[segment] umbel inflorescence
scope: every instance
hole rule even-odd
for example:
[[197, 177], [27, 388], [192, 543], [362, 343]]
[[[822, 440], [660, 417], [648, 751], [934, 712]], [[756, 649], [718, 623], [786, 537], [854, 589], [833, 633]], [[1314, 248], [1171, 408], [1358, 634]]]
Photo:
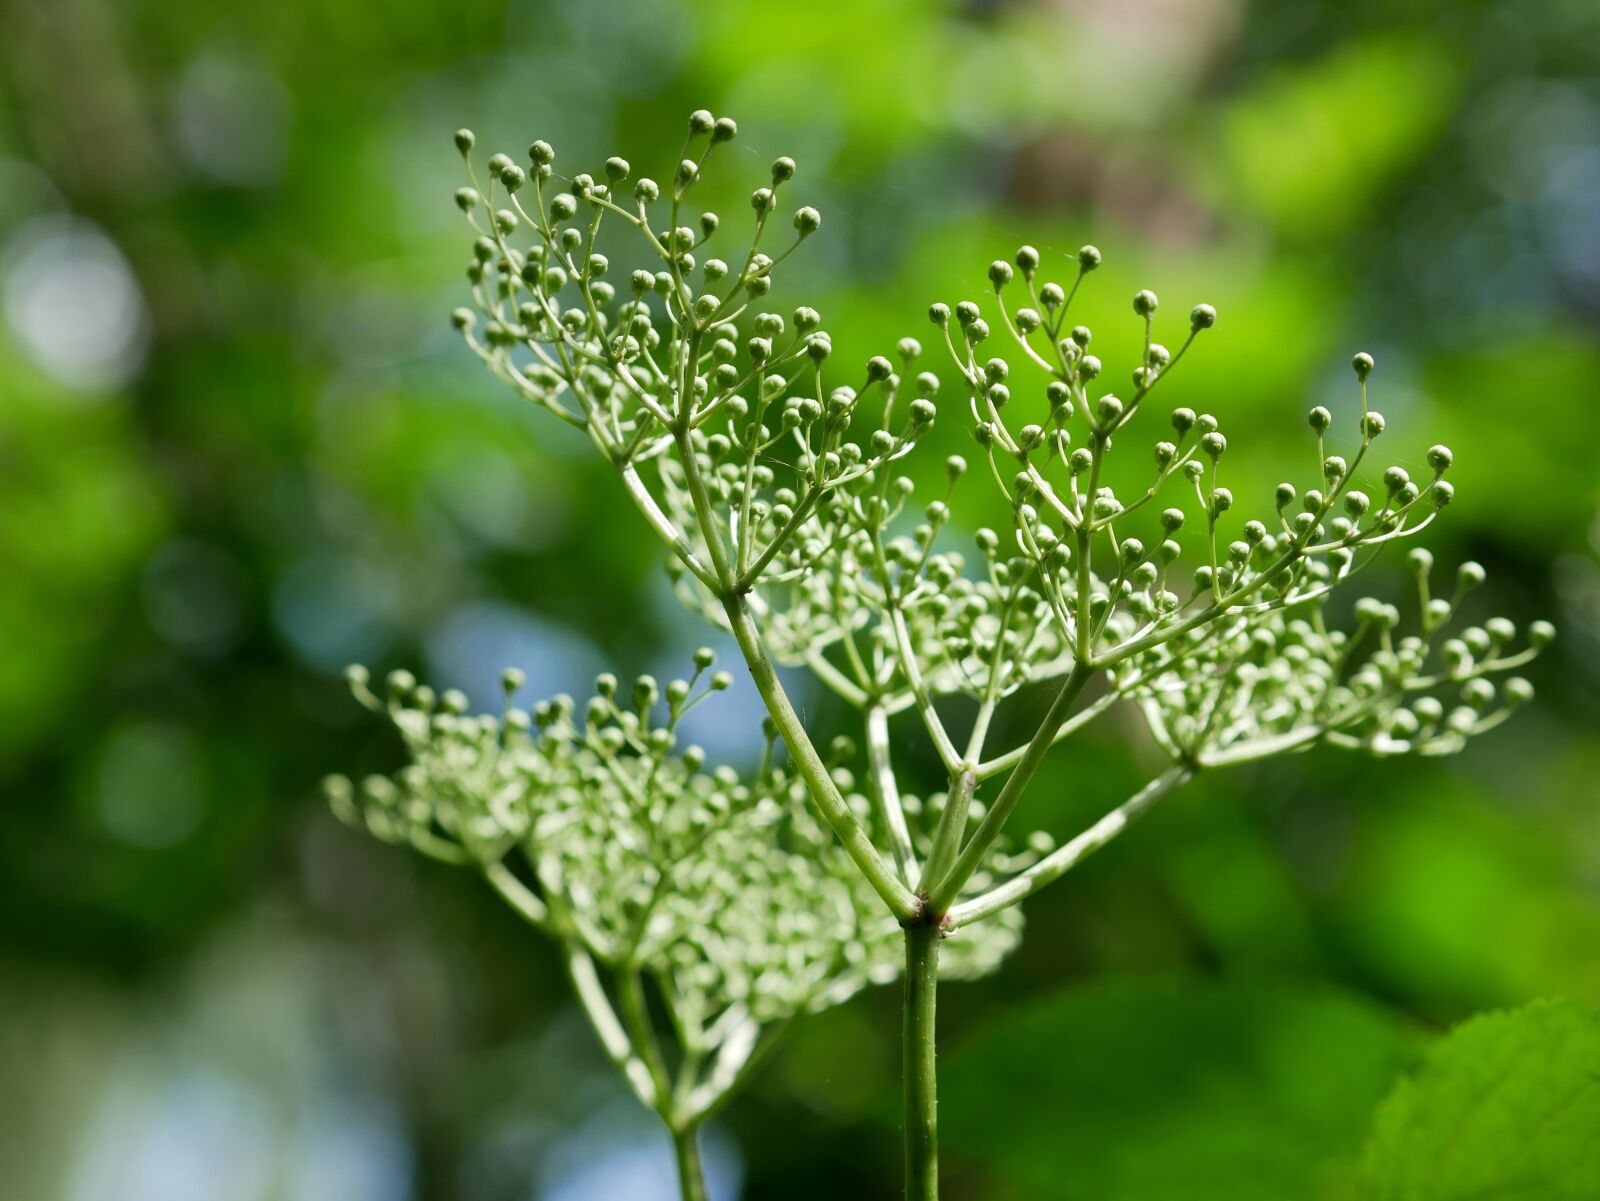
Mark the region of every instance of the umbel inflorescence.
[[[931, 1002], [942, 941], [968, 971], [993, 964], [1013, 932], [1011, 907], [1064, 872], [1198, 772], [1325, 744], [1393, 756], [1451, 752], [1504, 719], [1531, 689], [1520, 677], [1493, 682], [1554, 636], [1545, 622], [1520, 633], [1504, 618], [1461, 628], [1463, 600], [1483, 570], [1466, 563], [1439, 591], [1430, 555], [1422, 548], [1400, 551], [1417, 603], [1403, 612], [1366, 597], [1353, 606], [1331, 599], [1394, 544], [1410, 541], [1451, 502], [1451, 450], [1437, 446], [1379, 469], [1385, 418], [1367, 403], [1373, 359], [1353, 358], [1362, 414], [1349, 435], [1335, 435], [1325, 408], [1309, 414], [1316, 468], [1255, 502], [1224, 484], [1229, 440], [1218, 418], [1181, 405], [1153, 433], [1138, 433], [1155, 391], [1218, 319], [1202, 303], [1180, 323], [1175, 351], [1157, 340], [1158, 297], [1140, 291], [1131, 306], [1143, 327], [1142, 353], [1123, 388], [1109, 388], [1089, 327], [1069, 318], [1079, 287], [1102, 261], [1086, 245], [1060, 282], [1028, 246], [994, 263], [984, 304], [966, 300], [928, 310], [954, 389], [923, 363], [923, 345], [905, 337], [890, 352], [825, 378], [835, 367], [831, 338], [810, 307], [778, 311], [769, 298], [784, 261], [822, 227], [816, 209], [785, 202], [797, 166], [780, 157], [750, 197], [752, 217], [735, 232], [692, 200], [712, 157], [738, 134], [734, 122], [699, 111], [665, 183], [609, 158], [597, 174], [557, 175], [552, 147], [534, 142], [526, 166], [498, 153], [483, 178], [467, 130], [456, 136], [472, 178], [455, 196], [476, 234], [469, 272], [473, 303], [452, 316], [472, 351], [517, 394], [584, 433], [670, 553], [679, 593], [713, 622], [729, 629], [786, 752], [745, 783], [672, 750], [671, 725], [650, 727], [644, 706], [623, 713], [605, 687], [583, 723], [552, 702], [538, 739], [497, 724], [405, 703], [397, 711], [426, 785], [373, 795], [378, 812], [415, 814], [425, 850], [444, 831], [459, 854], [489, 863], [481, 849], [539, 830], [539, 818], [517, 817], [552, 771], [617, 791], [603, 803], [590, 791], [591, 812], [660, 812], [665, 830], [713, 804], [777, 815], [718, 828], [703, 848], [745, 938], [777, 955], [783, 930], [763, 931], [763, 902], [735, 898], [746, 887], [774, 887], [791, 864], [796, 888], [819, 904], [794, 978], [780, 973], [770, 988], [706, 962], [670, 959], [672, 971], [705, 981], [694, 1004], [708, 1013], [733, 1004], [753, 1021], [776, 1021], [892, 972], [874, 905], [905, 930], [908, 1196], [936, 1196]], [[1012, 843], [1007, 826], [1048, 750], [1115, 706], [1140, 712], [1168, 766], [1103, 818], [1059, 845], [1048, 834]], [[591, 954], [625, 964], [633, 939], [615, 913], [631, 911], [593, 873], [614, 881], [615, 846], [579, 841], [513, 896]], [[969, 462], [955, 455], [944, 462], [947, 487], [923, 500], [900, 467], [944, 413], [970, 429], [980, 470], [1010, 505], [1005, 529], [966, 533], [951, 518]], [[863, 797], [846, 756], [820, 750], [784, 690], [773, 662], [806, 668], [859, 715]], [[696, 873], [652, 875], [649, 927], [696, 943]], [[926, 805], [902, 790], [893, 722], [918, 724], [942, 766], [945, 786]], [[1106, 470], [1113, 449], [1147, 457], [1146, 486], [1119, 494]], [[618, 231], [634, 251], [628, 267], [616, 267], [600, 248]], [[767, 885], [734, 871], [717, 854], [762, 865], [752, 869]], [[994, 730], [1031, 732], [1012, 745], [994, 746]], [[498, 830], [487, 845], [463, 838], [461, 829]], [[803, 870], [793, 863], [794, 839], [814, 850]], [[460, 796], [482, 796], [464, 827]]]
[[[899, 972], [899, 932], [807, 801], [805, 789], [774, 756], [771, 731], [757, 768], [744, 780], [731, 767], [709, 768], [700, 747], [678, 745], [678, 725], [685, 713], [730, 682], [707, 647], [694, 653], [692, 675], [665, 685], [643, 675], [627, 691], [606, 674], [585, 706], [562, 694], [524, 710], [511, 702], [525, 681], [514, 668], [503, 674], [505, 704], [500, 715], [469, 715], [466, 696], [454, 690], [438, 695], [404, 671], [391, 672], [381, 698], [361, 667], [346, 673], [358, 701], [392, 721], [412, 761], [393, 777], [329, 778], [329, 799], [341, 819], [447, 863], [474, 868], [526, 919], [560, 943], [571, 982], [598, 1035], [640, 1099], [675, 1127], [692, 1128], [728, 1099], [796, 1015], [837, 1004], [870, 983], [893, 980]], [[950, 975], [972, 975], [991, 969], [1016, 940], [1015, 921], [994, 937], [968, 941], [946, 967]], [[832, 774], [860, 821], [871, 823], [870, 803], [853, 788], [847, 739], [831, 747]], [[661, 1031], [650, 1021], [646, 980], [671, 1019]]]

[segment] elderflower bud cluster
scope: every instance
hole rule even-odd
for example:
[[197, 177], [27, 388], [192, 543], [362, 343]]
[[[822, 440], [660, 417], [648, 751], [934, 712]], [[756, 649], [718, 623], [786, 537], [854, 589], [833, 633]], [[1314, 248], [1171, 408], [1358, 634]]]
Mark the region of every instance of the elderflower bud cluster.
[[[654, 978], [686, 1053], [749, 1054], [750, 1030], [781, 1026], [794, 1016], [838, 1004], [868, 984], [892, 981], [902, 969], [899, 931], [808, 803], [804, 786], [780, 764], [769, 739], [759, 769], [744, 779], [732, 767], [708, 767], [700, 747], [679, 745], [678, 726], [683, 715], [732, 681], [705, 647], [695, 653], [693, 674], [665, 685], [642, 675], [629, 688], [607, 673], [584, 705], [562, 694], [523, 710], [509, 703], [523, 682], [520, 671], [505, 674], [507, 704], [499, 716], [469, 714], [461, 692], [436, 693], [403, 671], [392, 672], [381, 699], [360, 666], [346, 673], [353, 692], [367, 708], [387, 716], [404, 741], [411, 762], [392, 777], [329, 778], [325, 788], [337, 816], [387, 842], [405, 844], [437, 859], [478, 869], [533, 923], [597, 962]], [[952, 977], [991, 971], [1016, 941], [1020, 921], [956, 941], [943, 970]], [[850, 803], [863, 821], [871, 821], [871, 802], [851, 790]], [[835, 778], [850, 792], [854, 777], [835, 755]], [[701, 1081], [700, 1104], [711, 1104], [714, 1074]]]
[[[1320, 405], [1308, 413], [1316, 468], [1254, 504], [1226, 483], [1232, 433], [1218, 416], [1178, 404], [1148, 446], [1146, 485], [1128, 492], [1106, 463], [1129, 444], [1156, 391], [1220, 318], [1213, 305], [1194, 304], [1168, 341], [1160, 297], [1144, 288], [1130, 299], [1143, 347], [1119, 383], [1072, 310], [1084, 281], [1104, 260], [1092, 244], [1065, 258], [1062, 278], [1032, 245], [989, 265], [987, 298], [933, 303], [926, 316], [963, 383], [951, 399], [912, 336], [838, 375], [831, 341], [815, 308], [769, 306], [775, 269], [822, 225], [816, 209], [799, 205], [786, 233], [776, 216], [799, 168], [781, 157], [751, 196], [751, 224], [718, 253], [724, 222], [690, 204], [716, 149], [737, 135], [734, 123], [700, 112], [690, 119], [688, 154], [665, 187], [640, 178], [628, 200], [614, 193], [632, 169], [620, 159], [556, 192], [550, 147], [535, 142], [525, 172], [504, 155], [491, 159], [489, 187], [458, 200], [478, 234], [468, 274], [475, 304], [454, 319], [472, 347], [512, 388], [584, 431], [613, 462], [642, 516], [670, 548], [680, 596], [739, 639], [753, 668], [766, 657], [812, 671], [879, 733], [868, 745], [877, 848], [864, 848], [842, 790], [810, 767], [805, 787], [892, 913], [941, 920], [954, 907], [991, 918], [1061, 864], [1063, 851], [1009, 861], [1001, 830], [1046, 747], [1121, 700], [1138, 708], [1179, 776], [1322, 742], [1380, 754], [1445, 752], [1499, 723], [1531, 690], [1523, 679], [1490, 680], [1525, 663], [1550, 632], [1538, 625], [1520, 650], [1503, 618], [1447, 635], [1462, 595], [1434, 596], [1411, 556], [1420, 599], [1403, 632], [1398, 608], [1366, 599], [1345, 631], [1328, 599], [1390, 547], [1420, 534], [1454, 498], [1449, 447], [1403, 452], [1374, 472], [1386, 418], [1367, 403], [1373, 356], [1352, 358], [1362, 412], [1346, 437]], [[984, 476], [1005, 494], [1010, 524], [948, 547], [965, 457], [949, 458], [943, 489], [922, 498], [897, 463], [915, 452], [943, 411], [965, 414]], [[912, 828], [921, 806], [894, 786], [884, 723], [915, 711], [969, 817], [936, 823], [924, 838]], [[1056, 688], [1057, 702], [1027, 743], [996, 753], [987, 747], [1001, 705], [1034, 685]], [[645, 261], [609, 282], [595, 241], [601, 226], [624, 225]], [[977, 705], [970, 730], [953, 730], [943, 698], [959, 694]], [[496, 179], [507, 191], [510, 213], [484, 223]], [[775, 683], [764, 694], [775, 720], [786, 712]], [[998, 776], [1007, 781], [992, 803], [977, 791]], [[960, 901], [991, 884], [990, 901]]]

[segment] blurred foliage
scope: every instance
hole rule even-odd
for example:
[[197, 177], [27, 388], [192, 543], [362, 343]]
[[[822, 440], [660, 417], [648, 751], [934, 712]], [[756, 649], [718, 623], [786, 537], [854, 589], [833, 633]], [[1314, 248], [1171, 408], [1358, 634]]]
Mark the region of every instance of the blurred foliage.
[[[1006, 1021], [967, 1041], [943, 1073], [941, 1115], [951, 1153], [991, 1164], [1026, 1197], [1136, 1201], [1182, 1197], [1193, 1201], [1278, 1201], [1283, 1198], [1353, 1196], [1347, 1187], [1370, 1116], [1405, 1061], [1409, 1033], [1402, 1022], [1375, 1005], [1314, 986], [1252, 982], [1150, 983], [1117, 980], [1093, 984], [1016, 1009]], [[1136, 1140], [1123, 1130], [1136, 1125]]]
[[[500, 666], [524, 666], [538, 692], [585, 691], [594, 670], [659, 670], [702, 634], [668, 596], [657, 552], [598, 461], [492, 386], [445, 325], [463, 290], [454, 127], [513, 151], [543, 136], [595, 163], [615, 150], [642, 169], [697, 105], [737, 116], [752, 178], [784, 151], [826, 219], [774, 299], [819, 307], [847, 360], [923, 332], [925, 304], [980, 293], [986, 264], [1027, 239], [1051, 257], [1093, 240], [1108, 257], [1081, 301], [1110, 362], [1138, 336], [1126, 297], [1148, 284], [1177, 312], [1209, 300], [1222, 316], [1172, 398], [1223, 417], [1238, 478], [1270, 490], [1286, 457], [1312, 455], [1301, 418], [1313, 402], [1349, 416], [1348, 353], [1367, 348], [1395, 450], [1451, 443], [1460, 498], [1436, 528], [1441, 561], [1472, 555], [1491, 569], [1485, 610], [1558, 620], [1564, 641], [1534, 677], [1543, 699], [1460, 761], [1363, 764], [1317, 753], [1204, 781], [1029, 905], [1024, 948], [999, 978], [948, 990], [940, 1017], [954, 1063], [1012, 1042], [1019, 1070], [1110, 1074], [1112, 1047], [1124, 1061], [1128, 1107], [1112, 1123], [1087, 1094], [1062, 1088], [1060, 1141], [1004, 1112], [976, 1076], [948, 1106], [947, 1132], [989, 1130], [994, 1157], [966, 1144], [950, 1196], [1058, 1196], [1048, 1167], [1094, 1130], [1097, 1172], [1166, 1155], [1261, 1166], [1285, 1197], [1317, 1197], [1317, 1164], [1355, 1153], [1356, 1108], [1416, 1031], [1549, 994], [1600, 1003], [1600, 736], [1600, 410], [1592, 401], [1600, 369], [1600, 9], [1586, 0], [1267, 4], [1258, 0], [825, 0], [804, 9], [683, 0], [399, 0], [387, 5], [208, 5], [182, 0], [0, 0], [0, 930], [0, 1107], [0, 1171], [27, 1199], [572, 1199], [651, 1193], [662, 1149], [630, 1125], [542, 947], [467, 881], [336, 829], [314, 787], [329, 766], [393, 769], [397, 749], [363, 724], [336, 677], [346, 659], [415, 667], [490, 704]], [[806, 1027], [725, 1120], [714, 1154], [751, 1197], [892, 1196], [899, 1157], [878, 1124], [897, 1074], [895, 996], [875, 992]], [[1115, 731], [1051, 764], [1029, 820], [1066, 833], [1140, 782], [1145, 749]], [[718, 758], [742, 753], [752, 697], [733, 689], [694, 733]], [[1078, 1005], [1102, 1027], [1093, 1042], [1064, 1026], [1058, 1059], [1028, 1062], [1011, 1032], [1072, 1019]], [[1137, 1100], [1166, 1070], [1187, 1072], [1204, 1104]], [[1295, 1066], [1329, 1076], [1325, 1108], [1296, 1108]], [[1293, 1145], [1262, 1125], [1275, 1113], [1298, 1114]], [[834, 712], [813, 692], [806, 716], [825, 731]], [[949, 421], [942, 452], [967, 449]]]
[[1380, 1113], [1365, 1165], [1365, 1195], [1380, 1201], [1429, 1201], [1434, 1198], [1487, 1196], [1545, 1201], [1577, 1201], [1600, 1192], [1600, 1155], [1595, 1154], [1595, 1135], [1600, 1123], [1600, 1016], [1591, 1006], [1546, 1001], [1516, 1011], [1487, 1014], [1465, 1023], [1434, 1049], [1415, 1077], [1402, 1083]]

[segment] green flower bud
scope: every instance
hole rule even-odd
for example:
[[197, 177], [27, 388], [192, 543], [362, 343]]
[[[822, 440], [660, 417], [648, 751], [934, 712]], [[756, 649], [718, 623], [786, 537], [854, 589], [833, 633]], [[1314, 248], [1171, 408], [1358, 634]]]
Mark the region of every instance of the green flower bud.
[[948, 325], [951, 313], [949, 306], [941, 302], [936, 302], [929, 307], [928, 314], [931, 323], [942, 327]]
[[570, 218], [576, 213], [577, 207], [576, 200], [571, 194], [561, 193], [553, 197], [550, 203], [550, 210], [552, 218], [557, 221], [562, 221]]
[[1297, 491], [1292, 484], [1284, 482], [1278, 485], [1275, 491], [1275, 501], [1277, 509], [1281, 511], [1296, 500]]
[[1331, 426], [1331, 414], [1328, 409], [1322, 406], [1317, 406], [1310, 410], [1308, 421], [1312, 429], [1319, 433], [1325, 432]]
[[993, 260], [988, 269], [988, 278], [997, 291], [1001, 289], [1013, 279], [1013, 270], [1010, 264], [1002, 260]]
[[609, 181], [614, 184], [623, 181], [630, 173], [631, 167], [627, 160], [616, 156], [607, 159], [604, 167], [605, 173]]
[[775, 186], [793, 178], [796, 172], [796, 165], [793, 159], [786, 156], [781, 156], [772, 162], [771, 171], [771, 178]]
[[1159, 303], [1157, 296], [1153, 291], [1146, 289], [1137, 292], [1133, 300], [1133, 309], [1139, 316], [1148, 318], [1153, 315], [1157, 308]]
[[1364, 382], [1370, 374], [1374, 366], [1374, 358], [1366, 352], [1359, 352], [1352, 357], [1352, 366], [1359, 379]]
[[1084, 355], [1077, 365], [1075, 371], [1076, 377], [1083, 382], [1091, 381], [1101, 375], [1102, 365], [1098, 357], [1093, 355]]
[[1472, 590], [1482, 585], [1486, 578], [1486, 573], [1483, 567], [1475, 561], [1468, 560], [1462, 563], [1458, 569], [1457, 578], [1458, 589], [1463, 592]]
[[1362, 418], [1362, 433], [1364, 437], [1373, 438], [1383, 433], [1385, 428], [1385, 421], [1381, 413], [1374, 411], [1370, 411]]
[[1065, 301], [1065, 291], [1057, 284], [1052, 282], [1044, 284], [1039, 293], [1041, 303], [1048, 309], [1052, 310], [1060, 306]]
[[1101, 265], [1102, 256], [1098, 248], [1090, 244], [1086, 244], [1080, 248], [1077, 256], [1081, 272], [1093, 271]]
[[1227, 441], [1224, 435], [1218, 432], [1211, 432], [1202, 436], [1200, 440], [1201, 449], [1214, 460], [1220, 457], [1225, 451], [1227, 447]]
[[659, 198], [660, 192], [659, 187], [655, 181], [649, 178], [642, 178], [635, 184], [634, 195], [636, 200], [643, 204], [653, 203]]
[[814, 207], [804, 206], [796, 212], [794, 218], [794, 226], [802, 238], [807, 237], [816, 232], [820, 227], [822, 219], [820, 213]]
[[1449, 447], [1437, 443], [1427, 451], [1427, 461], [1436, 474], [1442, 474], [1453, 464], [1453, 454]]
[[474, 188], [468, 187], [457, 188], [454, 194], [456, 205], [464, 212], [471, 212], [480, 199], [479, 194]]
[[1164, 531], [1172, 534], [1181, 528], [1185, 520], [1185, 513], [1179, 508], [1167, 508], [1161, 514], [1160, 523]]
[[469, 128], [461, 128], [454, 133], [454, 144], [464, 158], [468, 155], [475, 145], [475, 134]]
[[1030, 245], [1024, 245], [1017, 250], [1015, 257], [1016, 266], [1023, 272], [1025, 277], [1031, 278], [1040, 263], [1040, 256], [1038, 250]]
[[703, 109], [697, 109], [691, 113], [687, 123], [691, 135], [710, 133], [715, 127], [715, 119], [710, 111]]
[[1517, 706], [1525, 704], [1533, 699], [1534, 691], [1533, 685], [1526, 679], [1522, 677], [1510, 677], [1504, 682], [1502, 691], [1505, 703], [1509, 706]]
[[717, 120], [712, 131], [712, 141], [719, 143], [730, 141], [737, 136], [737, 123], [732, 118], [724, 117]]
[[1556, 627], [1551, 623], [1544, 620], [1536, 620], [1529, 625], [1528, 632], [1528, 640], [1530, 645], [1535, 648], [1542, 648], [1551, 644], [1556, 636]]
[[1194, 307], [1191, 311], [1191, 329], [1196, 332], [1211, 328], [1215, 325], [1217, 313], [1214, 307], [1208, 304], [1201, 304]]
[[476, 321], [476, 315], [471, 309], [464, 307], [456, 307], [451, 314], [451, 324], [457, 330], [464, 333], [472, 328]]

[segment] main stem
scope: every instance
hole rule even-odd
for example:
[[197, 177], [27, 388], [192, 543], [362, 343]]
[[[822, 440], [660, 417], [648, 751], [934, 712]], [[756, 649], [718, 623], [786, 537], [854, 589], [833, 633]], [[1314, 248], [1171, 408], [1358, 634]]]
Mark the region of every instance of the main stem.
[[938, 927], [922, 921], [905, 928], [906, 960], [903, 1023], [905, 1166], [905, 1201], [938, 1201], [937, 1087], [936, 1078], [936, 1020], [937, 966], [941, 933]]
[[681, 1129], [673, 1129], [673, 1139], [682, 1201], [708, 1201], [708, 1196], [698, 1138], [698, 1125], [691, 1125]]

